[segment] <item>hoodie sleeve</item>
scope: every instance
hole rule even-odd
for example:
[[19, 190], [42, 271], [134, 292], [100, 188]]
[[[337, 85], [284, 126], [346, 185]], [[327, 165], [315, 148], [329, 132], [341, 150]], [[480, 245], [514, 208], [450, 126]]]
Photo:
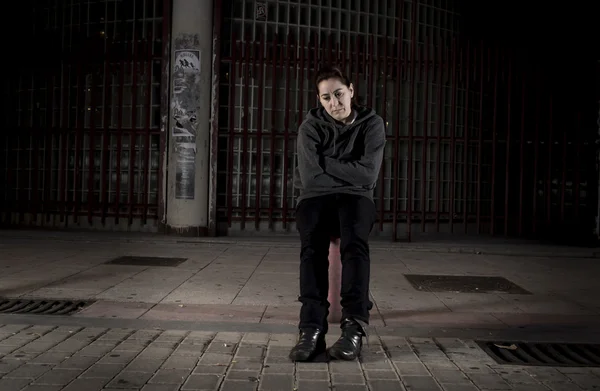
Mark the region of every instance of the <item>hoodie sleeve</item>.
[[337, 159], [329, 157], [325, 158], [325, 171], [332, 176], [353, 184], [359, 186], [371, 186], [377, 181], [382, 163], [386, 141], [385, 127], [382, 118], [378, 117], [366, 132], [365, 141], [365, 149], [364, 153], [359, 160], [349, 161], [341, 161]]
[[340, 182], [336, 181], [333, 177], [327, 174], [324, 170], [321, 163], [322, 157], [318, 150], [318, 146], [321, 142], [315, 129], [311, 125], [304, 124], [300, 126], [297, 137], [297, 153], [299, 178], [303, 188], [319, 188], [340, 186]]

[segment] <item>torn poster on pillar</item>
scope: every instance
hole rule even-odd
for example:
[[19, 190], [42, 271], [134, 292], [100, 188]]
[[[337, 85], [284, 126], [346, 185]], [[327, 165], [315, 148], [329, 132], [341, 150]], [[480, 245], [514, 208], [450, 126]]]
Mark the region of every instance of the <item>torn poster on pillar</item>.
[[173, 93], [171, 105], [171, 110], [173, 118], [172, 134], [174, 143], [174, 150], [176, 166], [176, 199], [195, 199], [195, 177], [197, 122], [200, 98], [200, 50], [183, 50], [175, 50], [175, 60], [173, 64], [173, 76], [172, 81]]

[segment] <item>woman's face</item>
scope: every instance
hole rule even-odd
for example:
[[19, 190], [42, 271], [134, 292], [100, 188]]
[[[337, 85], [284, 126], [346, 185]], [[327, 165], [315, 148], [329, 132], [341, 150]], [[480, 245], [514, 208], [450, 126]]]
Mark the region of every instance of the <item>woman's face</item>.
[[347, 86], [342, 83], [338, 78], [331, 78], [321, 81], [318, 85], [318, 89], [319, 93], [318, 97], [321, 103], [329, 115], [338, 121], [343, 122], [350, 118], [352, 111], [351, 103], [354, 93], [353, 85]]

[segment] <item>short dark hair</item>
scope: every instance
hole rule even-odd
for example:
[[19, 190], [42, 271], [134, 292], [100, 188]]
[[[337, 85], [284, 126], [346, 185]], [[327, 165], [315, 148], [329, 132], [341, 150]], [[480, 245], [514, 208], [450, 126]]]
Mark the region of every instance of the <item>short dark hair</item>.
[[315, 80], [315, 88], [318, 94], [319, 92], [318, 87], [321, 82], [328, 79], [332, 78], [336, 78], [340, 80], [340, 82], [348, 87], [352, 84], [349, 78], [345, 76], [342, 70], [338, 66], [330, 65], [326, 65], [318, 69], [320, 70], [316, 73]]

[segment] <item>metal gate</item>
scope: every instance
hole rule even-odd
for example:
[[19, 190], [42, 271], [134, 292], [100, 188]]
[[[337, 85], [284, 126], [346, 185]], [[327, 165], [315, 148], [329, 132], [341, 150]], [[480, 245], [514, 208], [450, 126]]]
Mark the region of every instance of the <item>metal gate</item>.
[[553, 230], [576, 235], [592, 234], [596, 209], [595, 134], [582, 119], [583, 113], [567, 104], [568, 98], [553, 89], [553, 76], [525, 52], [483, 42], [473, 42], [457, 34], [427, 34], [428, 12], [426, 2], [398, 2], [394, 33], [376, 37], [358, 33], [334, 34], [291, 28], [258, 34], [255, 26], [242, 37], [230, 36], [230, 44], [224, 45], [221, 71], [218, 203], [221, 218], [232, 231], [293, 232], [295, 200], [292, 177], [295, 160], [296, 131], [307, 110], [317, 104], [312, 78], [320, 63], [329, 62], [343, 64], [354, 82], [363, 103], [375, 108], [387, 124], [387, 147], [375, 199], [380, 214], [375, 234], [410, 240], [423, 233], [501, 234], [521, 237], [547, 235]]
[[14, 34], [21, 36], [15, 46], [19, 60], [3, 82], [5, 95], [11, 97], [5, 104], [3, 117], [5, 129], [1, 138], [0, 175], [3, 223], [59, 227], [72, 226], [114, 229], [155, 230], [159, 209], [163, 136], [160, 131], [161, 92], [164, 45], [168, 45], [170, 0], [141, 0], [121, 1], [99, 0], [34, 0], [21, 4], [25, 18]]

